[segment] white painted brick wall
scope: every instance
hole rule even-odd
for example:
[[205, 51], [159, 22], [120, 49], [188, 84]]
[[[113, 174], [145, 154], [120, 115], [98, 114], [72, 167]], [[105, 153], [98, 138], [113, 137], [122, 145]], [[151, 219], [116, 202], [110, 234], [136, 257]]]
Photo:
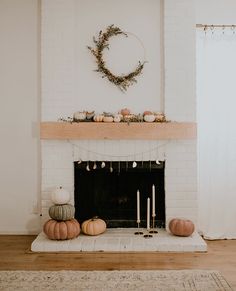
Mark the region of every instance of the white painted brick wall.
[[170, 120], [181, 121], [196, 121], [196, 114], [195, 63], [195, 10], [194, 1], [190, 0], [165, 0], [164, 3], [165, 8], [164, 11], [164, 36], [165, 58], [165, 110], [166, 114]]
[[[51, 204], [50, 195], [55, 186], [63, 186], [71, 192], [71, 203], [73, 203], [74, 179], [73, 161], [81, 158], [85, 160], [99, 160], [103, 159], [110, 160], [135, 160], [166, 159], [165, 179], [166, 209], [166, 220], [169, 221], [173, 217], [183, 217], [191, 219], [197, 224], [197, 160], [196, 141], [189, 140], [173, 141], [128, 141], [124, 140], [118, 141], [73, 141], [74, 146], [68, 141], [53, 141], [42, 141], [42, 205], [43, 223], [48, 217], [48, 208]], [[42, 0], [42, 121], [56, 120], [61, 116], [71, 116], [74, 102], [74, 77], [73, 64], [75, 60], [74, 47], [74, 10], [75, 0]], [[195, 37], [194, 0], [165, 0], [164, 25], [165, 51], [165, 109], [168, 119], [179, 121], [195, 121], [196, 102], [195, 93]], [[137, 153], [146, 152], [159, 146], [159, 150], [141, 155]], [[121, 157], [110, 157], [116, 155]], [[123, 156], [131, 155], [127, 158]]]

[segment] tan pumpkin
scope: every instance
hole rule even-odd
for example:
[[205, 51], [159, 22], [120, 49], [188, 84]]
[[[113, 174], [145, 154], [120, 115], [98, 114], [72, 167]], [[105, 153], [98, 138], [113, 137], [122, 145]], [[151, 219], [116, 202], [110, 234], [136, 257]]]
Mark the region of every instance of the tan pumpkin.
[[48, 237], [49, 239], [56, 240], [63, 240], [72, 239], [78, 236], [80, 232], [80, 226], [79, 222], [75, 219], [70, 220], [66, 221], [58, 221], [51, 219], [44, 224], [43, 230], [44, 232]]
[[186, 237], [191, 235], [194, 231], [195, 228], [193, 223], [191, 220], [183, 219], [173, 218], [169, 223], [169, 229], [171, 233], [177, 236], [182, 236]]
[[103, 121], [104, 122], [113, 122], [114, 120], [113, 116], [104, 116]]
[[100, 114], [99, 115], [95, 115], [93, 118], [94, 121], [97, 122], [102, 122], [104, 117], [104, 115]]
[[95, 236], [93, 235], [98, 235], [106, 231], [106, 225], [105, 221], [97, 217], [94, 217], [94, 218], [87, 220], [82, 223], [82, 232], [85, 234]]

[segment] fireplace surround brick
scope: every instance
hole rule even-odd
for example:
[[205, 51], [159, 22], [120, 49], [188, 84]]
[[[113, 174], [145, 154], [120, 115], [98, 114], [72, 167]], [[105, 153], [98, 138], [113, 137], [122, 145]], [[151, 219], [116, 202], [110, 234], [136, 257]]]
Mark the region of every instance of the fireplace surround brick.
[[[56, 186], [63, 186], [71, 192], [71, 203], [73, 204], [74, 181], [73, 162], [81, 158], [85, 160], [98, 160], [107, 155], [134, 155], [129, 160], [153, 160], [158, 159], [166, 160], [165, 175], [166, 217], [167, 221], [173, 217], [184, 217], [192, 220], [197, 225], [198, 204], [197, 193], [197, 140], [168, 140], [150, 141], [138, 140], [102, 141], [98, 140], [90, 141], [73, 141], [74, 146], [69, 141], [49, 140], [41, 140], [42, 172], [41, 196], [42, 206], [42, 224], [48, 217], [48, 209], [51, 204], [50, 194]], [[76, 0], [42, 0], [42, 121], [54, 121], [63, 116], [70, 116], [76, 109], [74, 85], [74, 67], [75, 55], [74, 51], [75, 17], [74, 6]], [[175, 121], [187, 121], [196, 122], [195, 69], [195, 39], [194, 0], [164, 0], [164, 52], [165, 56], [164, 65], [165, 72], [164, 91], [165, 112], [168, 119]], [[136, 153], [148, 151], [159, 146], [158, 152], [147, 153], [142, 157]], [[100, 155], [93, 155], [81, 149], [86, 149], [92, 152], [100, 153]]]

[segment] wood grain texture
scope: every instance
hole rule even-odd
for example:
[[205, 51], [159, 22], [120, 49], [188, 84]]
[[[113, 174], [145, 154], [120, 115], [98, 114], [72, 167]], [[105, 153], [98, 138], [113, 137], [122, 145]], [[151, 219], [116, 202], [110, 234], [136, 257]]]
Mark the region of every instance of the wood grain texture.
[[118, 253], [98, 252], [78, 253], [32, 253], [28, 251], [32, 242], [36, 236], [16, 236], [2, 235], [0, 238], [0, 270], [168, 270], [191, 269], [206, 269], [219, 270], [236, 291], [236, 240], [207, 241], [208, 249], [208, 253], [168, 253], [156, 252], [144, 253], [140, 252], [136, 253], [132, 252]]
[[106, 139], [110, 140], [125, 139], [143, 139], [147, 140], [170, 139], [195, 139], [197, 136], [197, 127], [196, 123], [179, 122], [157, 123], [144, 123], [146, 122], [138, 123], [135, 122], [131, 123], [124, 123], [84, 122], [78, 123], [56, 122], [42, 122], [40, 135], [42, 139], [72, 139], [101, 140]]

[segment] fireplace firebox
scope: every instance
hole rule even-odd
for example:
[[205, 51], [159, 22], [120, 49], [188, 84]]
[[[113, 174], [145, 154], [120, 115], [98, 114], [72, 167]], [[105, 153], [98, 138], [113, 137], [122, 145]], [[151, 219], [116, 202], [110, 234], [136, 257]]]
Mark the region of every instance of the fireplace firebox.
[[80, 222], [92, 217], [97, 216], [105, 220], [108, 227], [137, 227], [137, 205], [136, 198], [138, 189], [140, 192], [140, 209], [141, 227], [146, 227], [147, 199], [148, 197], [152, 198], [152, 185], [155, 185], [156, 193], [156, 226], [161, 227], [165, 227], [165, 200], [164, 177], [165, 162], [148, 161], [132, 162], [114, 161], [110, 162], [94, 162], [89, 161], [85, 162], [74, 162], [75, 193], [74, 197], [75, 201], [75, 217]]

